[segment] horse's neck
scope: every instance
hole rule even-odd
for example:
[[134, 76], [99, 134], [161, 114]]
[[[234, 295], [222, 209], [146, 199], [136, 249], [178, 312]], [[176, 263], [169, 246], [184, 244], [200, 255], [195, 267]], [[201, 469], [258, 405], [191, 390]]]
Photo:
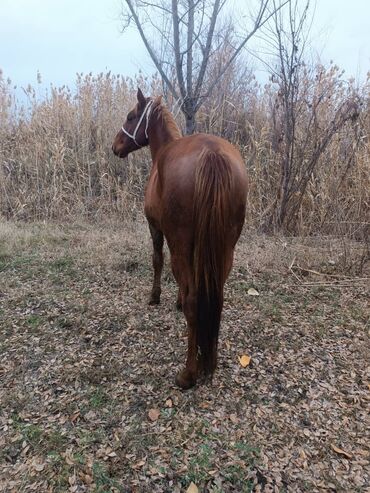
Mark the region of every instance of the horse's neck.
[[165, 145], [182, 137], [181, 133], [171, 113], [164, 107], [159, 107], [150, 125], [148, 130], [150, 147], [153, 161], [154, 162], [159, 150]]

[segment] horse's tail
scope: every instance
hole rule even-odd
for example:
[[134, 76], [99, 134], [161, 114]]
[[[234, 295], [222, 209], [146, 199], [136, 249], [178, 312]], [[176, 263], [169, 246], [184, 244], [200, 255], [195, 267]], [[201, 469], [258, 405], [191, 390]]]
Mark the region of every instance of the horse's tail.
[[228, 159], [219, 153], [204, 149], [200, 157], [196, 171], [194, 201], [194, 233], [193, 265], [197, 310], [197, 330], [196, 339], [199, 352], [198, 356], [201, 372], [206, 376], [213, 373], [217, 364], [217, 354], [218, 338], [223, 302], [223, 289], [226, 278], [227, 261], [226, 257], [227, 223], [230, 215], [231, 173], [231, 167]]

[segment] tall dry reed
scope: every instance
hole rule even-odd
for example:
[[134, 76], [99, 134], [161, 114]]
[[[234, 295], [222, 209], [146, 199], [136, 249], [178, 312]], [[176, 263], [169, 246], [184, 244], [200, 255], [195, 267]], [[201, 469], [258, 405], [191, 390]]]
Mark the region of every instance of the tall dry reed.
[[[39, 99], [35, 87], [25, 89], [27, 104], [22, 106], [16, 100], [11, 82], [0, 77], [0, 214], [8, 218], [27, 219], [63, 219], [78, 216], [93, 218], [114, 213], [123, 217], [134, 217], [141, 211], [145, 183], [150, 165], [150, 154], [141, 150], [123, 161], [112, 155], [111, 148], [112, 141], [128, 110], [133, 106], [138, 84], [148, 95], [161, 93], [160, 79], [140, 77], [132, 79], [107, 73], [96, 75], [78, 75], [74, 89], [51, 87], [46, 97]], [[359, 89], [353, 81], [346, 81], [336, 67], [323, 68], [319, 66], [305, 74], [301, 94], [296, 144], [302, 169], [315, 151], [316, 140], [332, 121], [335, 109], [350, 92], [357, 94], [359, 111], [355, 121], [349, 120], [333, 135], [308, 179], [307, 185], [296, 205], [294, 192], [289, 202], [294, 209], [294, 227], [290, 232], [296, 234], [333, 234], [348, 235], [361, 239], [367, 234], [369, 225], [370, 183], [369, 179], [370, 77]], [[250, 190], [247, 215], [249, 225], [260, 228], [276, 204], [281, 180], [280, 158], [282, 133], [278, 115], [279, 89], [273, 81], [261, 88], [250, 72], [234, 68], [224, 80], [217, 91], [203, 106], [199, 114], [198, 130], [218, 134], [230, 140], [241, 149], [250, 177]], [[319, 111], [313, 112], [312, 106], [323, 93]], [[176, 102], [169, 101], [170, 108], [175, 110]]]

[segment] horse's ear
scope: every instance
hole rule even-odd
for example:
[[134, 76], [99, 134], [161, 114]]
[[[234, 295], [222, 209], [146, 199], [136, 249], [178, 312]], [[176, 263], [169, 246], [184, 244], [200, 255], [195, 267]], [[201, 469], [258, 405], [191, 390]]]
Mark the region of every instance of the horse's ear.
[[157, 97], [156, 98], [154, 101], [154, 106], [159, 106], [162, 102], [162, 98], [163, 96], [161, 95]]
[[146, 99], [143, 94], [140, 88], [138, 88], [137, 95], [137, 99], [139, 103], [140, 106], [145, 106], [146, 104]]

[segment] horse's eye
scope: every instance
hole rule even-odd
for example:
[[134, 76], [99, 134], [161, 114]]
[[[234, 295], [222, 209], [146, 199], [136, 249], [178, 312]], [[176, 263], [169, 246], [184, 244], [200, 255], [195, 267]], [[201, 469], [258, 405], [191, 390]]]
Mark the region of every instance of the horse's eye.
[[134, 118], [134, 116], [131, 112], [129, 115], [128, 113], [127, 120], [128, 121], [132, 121]]

